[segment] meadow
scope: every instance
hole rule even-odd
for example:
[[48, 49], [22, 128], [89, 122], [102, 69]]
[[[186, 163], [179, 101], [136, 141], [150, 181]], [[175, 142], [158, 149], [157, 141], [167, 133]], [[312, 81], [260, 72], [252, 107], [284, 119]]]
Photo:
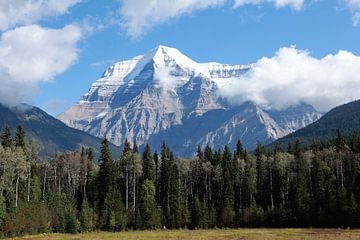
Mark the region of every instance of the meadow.
[[113, 240], [117, 239], [128, 240], [139, 240], [174, 239], [203, 240], [230, 240], [234, 239], [241, 240], [310, 240], [314, 239], [318, 240], [343, 240], [360, 239], [360, 230], [334, 229], [267, 229], [250, 229], [202, 230], [175, 230], [139, 231], [117, 232], [97, 232], [77, 234], [47, 234], [28, 236], [14, 239], [45, 240], [103, 240]]

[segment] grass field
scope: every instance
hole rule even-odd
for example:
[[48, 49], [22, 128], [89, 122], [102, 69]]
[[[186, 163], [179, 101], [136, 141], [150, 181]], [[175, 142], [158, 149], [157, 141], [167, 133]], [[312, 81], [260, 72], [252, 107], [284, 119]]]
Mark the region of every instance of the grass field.
[[193, 230], [155, 231], [135, 231], [111, 233], [105, 232], [98, 232], [73, 235], [69, 234], [47, 234], [17, 238], [15, 239], [48, 240], [113, 240], [117, 239], [126, 240], [132, 240], [143, 239], [147, 240], [166, 239], [207, 240], [213, 240], [217, 239], [224, 240], [230, 240], [234, 239], [241, 240], [309, 240], [313, 239], [328, 240], [351, 240], [360, 239], [360, 230], [325, 229], [230, 229], [226, 230]]

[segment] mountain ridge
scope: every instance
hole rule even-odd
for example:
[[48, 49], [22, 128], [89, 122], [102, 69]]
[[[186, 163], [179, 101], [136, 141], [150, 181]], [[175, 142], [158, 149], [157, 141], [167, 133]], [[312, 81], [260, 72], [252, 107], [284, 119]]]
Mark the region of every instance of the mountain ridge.
[[345, 134], [349, 134], [353, 132], [360, 131], [360, 100], [357, 100], [340, 105], [332, 109], [321, 117], [321, 118], [309, 125], [277, 140], [269, 146], [274, 146], [277, 144], [285, 148], [287, 144], [295, 142], [297, 138], [304, 144], [310, 144], [314, 141], [329, 140], [335, 138], [338, 130], [342, 131]]
[[[322, 115], [308, 104], [300, 104], [295, 107], [300, 113], [289, 112], [292, 107], [282, 110], [270, 110], [262, 107], [253, 102], [247, 101], [235, 107], [219, 95], [219, 88], [242, 77], [250, 69], [252, 65], [231, 65], [216, 63], [197, 63], [186, 56], [176, 49], [163, 46], [159, 46], [142, 55], [116, 63], [107, 68], [102, 76], [92, 84], [88, 92], [83, 95], [78, 103], [60, 115], [59, 119], [70, 126], [87, 132], [96, 136], [105, 136], [116, 145], [121, 145], [126, 139], [137, 142], [140, 146], [148, 142], [153, 143], [157, 141], [175, 142], [179, 149], [174, 149], [181, 154], [189, 151], [185, 149], [188, 144], [204, 145], [209, 144], [215, 147], [219, 145], [214, 139], [219, 139], [231, 145], [239, 138], [244, 141], [244, 146], [251, 148], [255, 146], [257, 141], [268, 143], [316, 120]], [[224, 118], [219, 120], [222, 124], [218, 129], [202, 126], [203, 135], [195, 139], [184, 135], [180, 136], [182, 132], [194, 132], [198, 131], [189, 122], [211, 125], [204, 115], [209, 116], [212, 111], [221, 112]], [[245, 116], [247, 111], [253, 113], [253, 121], [258, 123], [251, 128], [257, 128], [261, 131], [257, 139], [253, 138], [249, 140], [242, 138], [244, 131], [254, 132], [254, 129], [249, 129], [240, 121], [245, 121], [251, 126], [251, 121]], [[176, 141], [172, 141], [170, 129], [174, 129], [180, 135]], [[237, 134], [228, 134], [231, 125]], [[244, 111], [240, 115], [232, 110]], [[158, 139], [161, 136], [167, 136], [162, 139]], [[287, 116], [291, 120], [286, 120]]]
[[[40, 156], [42, 158], [52, 158], [57, 151], [76, 150], [81, 147], [91, 147], [98, 156], [101, 144], [101, 139], [86, 133], [80, 130], [71, 128], [67, 126], [59, 120], [51, 116], [39, 108], [25, 104], [23, 104], [10, 108], [0, 104], [0, 128], [1, 130], [8, 126], [14, 131], [18, 125], [24, 127], [27, 139], [32, 138], [36, 139], [39, 144]], [[111, 144], [111, 150], [116, 155], [121, 151]]]

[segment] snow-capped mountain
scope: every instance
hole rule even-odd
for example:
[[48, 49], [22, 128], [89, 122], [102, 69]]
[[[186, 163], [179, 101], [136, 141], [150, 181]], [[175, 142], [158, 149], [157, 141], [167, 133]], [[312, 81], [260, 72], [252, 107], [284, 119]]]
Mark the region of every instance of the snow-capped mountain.
[[196, 145], [204, 145], [209, 144], [218, 148], [224, 144], [234, 145], [239, 138], [247, 148], [253, 148], [257, 141], [268, 143], [309, 124], [318, 119], [321, 115], [311, 106], [303, 104], [280, 111], [264, 109], [252, 102], [246, 102], [239, 106], [232, 106], [219, 96], [218, 91], [222, 86], [240, 77], [250, 69], [252, 65], [229, 65], [217, 63], [197, 63], [185, 56], [176, 49], [163, 46], [159, 46], [147, 53], [129, 60], [118, 62], [107, 68], [101, 78], [94, 82], [87, 93], [83, 95], [78, 103], [59, 116], [60, 120], [72, 127], [82, 130], [99, 137], [106, 137], [116, 145], [121, 145], [126, 139], [137, 142], [140, 146], [147, 142], [151, 143], [156, 146], [164, 140], [179, 154], [191, 154], [194, 150]]

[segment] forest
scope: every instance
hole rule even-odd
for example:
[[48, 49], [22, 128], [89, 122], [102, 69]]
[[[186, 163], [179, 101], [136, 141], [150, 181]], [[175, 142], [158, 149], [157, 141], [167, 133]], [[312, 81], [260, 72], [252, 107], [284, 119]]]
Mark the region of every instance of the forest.
[[299, 138], [284, 150], [277, 146], [272, 149], [268, 149], [259, 143], [253, 152], [247, 152], [238, 140], [235, 150], [225, 146], [221, 149], [213, 149], [207, 145], [204, 149], [198, 147], [193, 158], [183, 158], [174, 155], [165, 142], [159, 151], [153, 151], [148, 144], [140, 153], [136, 143], [126, 141], [120, 157], [115, 159], [112, 157], [107, 139], [103, 139], [100, 157], [94, 160], [94, 150], [83, 148], [76, 151], [59, 152], [50, 159], [40, 161], [38, 156], [39, 146], [35, 140], [25, 140], [25, 129], [19, 125], [16, 129], [4, 128], [1, 135], [0, 158], [0, 227], [2, 236], [13, 236], [48, 232], [73, 233], [96, 231], [120, 231], [138, 229], [198, 229], [221, 228], [260, 227], [360, 227], [360, 134], [354, 133], [344, 136], [340, 130], [331, 145], [314, 142], [308, 146], [301, 146]]

